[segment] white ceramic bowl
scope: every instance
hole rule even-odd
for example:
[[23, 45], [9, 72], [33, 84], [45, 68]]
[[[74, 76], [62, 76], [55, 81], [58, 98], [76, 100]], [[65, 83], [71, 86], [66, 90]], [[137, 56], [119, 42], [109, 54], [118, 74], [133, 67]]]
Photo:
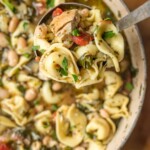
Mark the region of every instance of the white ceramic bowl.
[[[146, 88], [146, 63], [144, 51], [142, 43], [139, 32], [137, 26], [133, 26], [123, 31], [125, 34], [130, 48], [131, 58], [133, 66], [139, 70], [137, 76], [133, 79], [134, 87], [135, 87], [130, 96], [131, 97], [129, 106], [130, 116], [128, 119], [122, 119], [120, 124], [119, 125], [117, 132], [114, 137], [113, 139], [108, 146], [107, 150], [117, 150], [121, 149], [129, 137], [135, 126], [139, 117], [141, 110], [141, 109], [143, 105]], [[119, 19], [125, 16], [129, 13], [129, 11], [127, 7], [122, 0], [103, 0], [106, 4], [111, 10], [113, 12], [117, 19]]]

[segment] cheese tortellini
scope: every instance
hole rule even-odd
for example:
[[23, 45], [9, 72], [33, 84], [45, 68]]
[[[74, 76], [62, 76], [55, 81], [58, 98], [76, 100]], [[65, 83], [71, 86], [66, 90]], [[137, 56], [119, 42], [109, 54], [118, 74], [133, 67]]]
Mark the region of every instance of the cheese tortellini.
[[112, 71], [106, 71], [104, 74], [105, 87], [104, 88], [104, 95], [105, 99], [107, 99], [113, 97], [120, 88], [122, 86], [123, 82], [120, 76], [114, 72]]
[[23, 98], [24, 97], [19, 96], [15, 96], [9, 99], [4, 99], [1, 103], [1, 109], [6, 113], [12, 117], [15, 121], [17, 125], [22, 126], [24, 125], [30, 121], [30, 117], [27, 117], [26, 114], [26, 112], [27, 114], [29, 110], [29, 106]]
[[[101, 21], [97, 27], [96, 31], [94, 33], [94, 37], [97, 48], [98, 46], [99, 51], [108, 56], [108, 62], [107, 62], [108, 67], [111, 66], [112, 62], [113, 62], [115, 68], [118, 73], [120, 70], [119, 63], [124, 57], [124, 41], [122, 35], [118, 32], [116, 27], [114, 26], [112, 22], [108, 21]], [[105, 34], [103, 33], [108, 33], [110, 32], [114, 34], [114, 36], [113, 37], [104, 39], [103, 35]], [[109, 60], [110, 58], [112, 61]]]
[[58, 109], [56, 117], [56, 133], [59, 141], [64, 144], [71, 147], [74, 147], [81, 143], [85, 134], [85, 130], [87, 122], [86, 116], [75, 107], [75, 105], [67, 106], [63, 105]]
[[108, 112], [111, 116], [111, 118], [116, 119], [120, 118], [121, 117], [128, 117], [129, 115], [127, 107], [129, 100], [130, 99], [126, 96], [121, 94], [116, 94], [115, 96], [106, 100], [105, 99], [104, 106], [104, 107]]
[[73, 79], [72, 75], [78, 75], [79, 73], [79, 71], [77, 65], [73, 56], [69, 50], [62, 45], [63, 44], [57, 43], [59, 44], [54, 44], [50, 46], [48, 50], [43, 54], [39, 64], [40, 66], [40, 71], [46, 76], [54, 80], [64, 82], [70, 83], [74, 82]]
[[50, 120], [51, 114], [51, 112], [47, 110], [48, 111], [44, 111], [39, 114], [38, 114], [34, 117], [35, 125], [36, 130], [42, 134], [49, 134], [51, 130]]
[[100, 101], [101, 103], [100, 98], [100, 93], [98, 89], [93, 89], [92, 93], [85, 94], [81, 94], [76, 96], [76, 101], [82, 106], [83, 106], [88, 109], [88, 111], [94, 112], [92, 111], [97, 111], [97, 109], [96, 108], [100, 106]]
[[87, 126], [86, 128], [86, 132], [95, 135], [98, 140], [105, 144], [108, 143], [114, 134], [116, 130], [115, 124], [114, 124], [110, 118], [105, 119], [100, 117], [100, 116], [96, 117], [95, 117], [91, 120], [90, 121]]

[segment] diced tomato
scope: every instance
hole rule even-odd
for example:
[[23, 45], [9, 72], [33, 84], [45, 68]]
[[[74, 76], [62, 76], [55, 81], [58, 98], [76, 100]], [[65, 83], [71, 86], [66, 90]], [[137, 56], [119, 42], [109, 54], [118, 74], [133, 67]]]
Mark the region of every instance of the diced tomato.
[[61, 8], [57, 8], [53, 11], [52, 16], [53, 17], [55, 17], [60, 15], [64, 12], [63, 11]]
[[0, 150], [13, 150], [6, 145], [7, 144], [2, 143], [0, 143]]
[[88, 44], [89, 44], [89, 42], [93, 40], [92, 36], [91, 35], [87, 33], [84, 33], [79, 36], [73, 36], [72, 38], [73, 42], [77, 44], [77, 45], [84, 46]]

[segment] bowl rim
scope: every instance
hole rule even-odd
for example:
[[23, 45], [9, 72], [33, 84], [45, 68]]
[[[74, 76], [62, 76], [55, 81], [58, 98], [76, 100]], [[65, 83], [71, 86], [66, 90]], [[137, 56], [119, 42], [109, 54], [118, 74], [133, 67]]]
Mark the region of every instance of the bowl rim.
[[[145, 49], [143, 44], [143, 40], [141, 36], [140, 31], [137, 25], [134, 25], [134, 27], [137, 33], [139, 40], [140, 47], [141, 51], [141, 54], [143, 58], [144, 69], [143, 67], [144, 73], [143, 71], [144, 79], [143, 83], [144, 89], [145, 90], [142, 90], [140, 101], [140, 105], [141, 107], [139, 108], [137, 114], [136, 112], [136, 116], [134, 122], [127, 132], [128, 132], [126, 136], [118, 148], [118, 150], [120, 150], [126, 143], [133, 132], [133, 131], [135, 128], [140, 117], [143, 107], [145, 99], [145, 97], [147, 89], [147, 81], [146, 83], [147, 79], [147, 62], [145, 53]], [[125, 9], [126, 9], [127, 13], [130, 13], [131, 12], [128, 7], [126, 3], [122, 0], [120, 0], [120, 1]]]

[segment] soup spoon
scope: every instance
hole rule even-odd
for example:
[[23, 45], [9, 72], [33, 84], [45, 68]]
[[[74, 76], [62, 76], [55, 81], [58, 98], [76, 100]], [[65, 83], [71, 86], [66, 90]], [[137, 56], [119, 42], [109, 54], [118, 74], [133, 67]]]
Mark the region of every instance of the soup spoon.
[[[133, 25], [150, 17], [150, 0], [149, 0], [142, 5], [130, 13], [126, 16], [121, 19], [117, 22], [116, 21], [116, 26], [119, 32], [120, 31], [121, 31]], [[39, 25], [43, 23], [46, 23], [48, 19], [49, 21], [50, 16], [52, 16], [52, 12], [57, 8], [59, 7], [60, 8], [65, 9], [63, 8], [75, 7], [91, 9], [93, 8], [91, 7], [83, 4], [71, 2], [69, 3], [62, 3], [58, 5], [52, 9], [48, 10], [45, 14], [41, 19], [38, 24]]]

